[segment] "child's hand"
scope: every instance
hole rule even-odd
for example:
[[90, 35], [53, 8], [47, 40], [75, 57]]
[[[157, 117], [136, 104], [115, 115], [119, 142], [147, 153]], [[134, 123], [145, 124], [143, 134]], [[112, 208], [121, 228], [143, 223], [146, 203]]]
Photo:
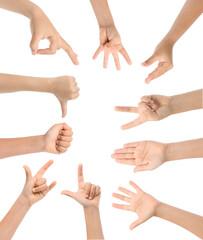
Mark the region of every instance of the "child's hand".
[[167, 144], [151, 141], [144, 141], [140, 142], [130, 143], [124, 145], [124, 148], [115, 150], [114, 154], [112, 154], [112, 158], [113, 158], [119, 163], [128, 165], [135, 166], [134, 171], [135, 173], [141, 171], [152, 170], [157, 168], [163, 164], [166, 160], [166, 154]]
[[52, 92], [58, 99], [61, 105], [62, 113], [62, 117], [65, 117], [67, 113], [67, 101], [69, 100], [76, 99], [79, 95], [79, 87], [78, 87], [74, 77], [68, 76], [60, 76], [62, 77], [57, 77], [53, 79], [52, 86], [53, 91]]
[[99, 203], [101, 194], [100, 187], [92, 184], [88, 182], [86, 184], [84, 181], [83, 172], [83, 168], [81, 163], [78, 167], [78, 190], [77, 192], [73, 192], [66, 190], [62, 191], [62, 194], [66, 195], [74, 199], [80, 203], [83, 207], [99, 207]]
[[21, 194], [28, 202], [28, 203], [30, 206], [44, 198], [47, 194], [56, 184], [56, 182], [55, 181], [50, 184], [49, 187], [46, 183], [46, 180], [43, 176], [47, 170], [53, 163], [53, 162], [54, 161], [50, 160], [39, 170], [37, 174], [33, 177], [30, 169], [28, 166], [24, 166], [25, 171], [26, 175], [26, 180], [24, 188]]
[[[69, 56], [74, 65], [78, 65], [79, 63], [77, 59], [77, 54], [73, 52], [72, 48], [67, 43], [59, 34], [54, 27], [46, 15], [40, 10], [38, 10], [38, 12], [32, 16], [30, 24], [32, 34], [32, 38], [30, 43], [30, 47], [33, 55], [40, 54], [55, 54], [57, 50], [61, 49], [62, 48]], [[43, 49], [38, 49], [39, 41], [44, 39], [47, 39], [50, 43], [49, 48]]]
[[111, 53], [114, 59], [117, 70], [121, 70], [120, 63], [118, 55], [118, 51], [123, 56], [129, 65], [133, 64], [132, 63], [131, 60], [123, 46], [121, 42], [120, 36], [116, 28], [114, 27], [110, 27], [106, 28], [100, 28], [100, 45], [93, 57], [94, 61], [103, 50], [104, 52], [104, 58], [103, 67], [107, 69], [109, 56]]
[[173, 44], [163, 40], [159, 44], [156, 48], [154, 53], [149, 59], [142, 63], [142, 65], [146, 67], [151, 65], [152, 64], [157, 61], [159, 62], [158, 67], [151, 73], [148, 76], [145, 80], [145, 81], [147, 84], [151, 82], [153, 80], [159, 77], [164, 74], [169, 70], [173, 68], [173, 60], [172, 58]]
[[165, 118], [169, 116], [172, 112], [170, 101], [171, 98], [166, 96], [156, 95], [153, 95], [149, 96], [145, 96], [141, 98], [141, 102], [138, 105], [138, 107], [121, 107], [119, 106], [115, 107], [116, 112], [117, 111], [124, 112], [136, 113], [140, 116], [133, 121], [122, 126], [121, 128], [124, 130], [134, 127], [135, 127], [145, 122], [150, 121], [157, 121]]
[[67, 151], [71, 144], [72, 138], [73, 133], [71, 128], [65, 123], [60, 123], [62, 124], [57, 124], [50, 128], [47, 132], [43, 137], [44, 144], [43, 151], [47, 152], [52, 153], [58, 154], [63, 153]]
[[156, 214], [156, 210], [160, 203], [154, 198], [150, 195], [142, 191], [134, 182], [130, 181], [130, 185], [136, 190], [136, 193], [133, 192], [121, 187], [117, 188], [121, 191], [128, 196], [124, 196], [116, 193], [113, 193], [113, 197], [118, 198], [118, 199], [126, 202], [130, 205], [126, 205], [113, 203], [112, 206], [116, 208], [128, 211], [136, 212], [139, 218], [134, 222], [130, 225], [130, 230], [134, 229], [134, 228], [143, 223], [152, 217]]

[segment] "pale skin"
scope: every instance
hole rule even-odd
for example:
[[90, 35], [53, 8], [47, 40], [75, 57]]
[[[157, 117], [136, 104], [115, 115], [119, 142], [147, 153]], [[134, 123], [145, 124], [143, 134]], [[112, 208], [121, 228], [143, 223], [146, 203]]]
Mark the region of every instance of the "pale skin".
[[137, 107], [117, 106], [115, 108], [116, 111], [122, 112], [135, 113], [139, 115], [136, 119], [128, 123], [121, 126], [121, 129], [126, 130], [137, 126], [149, 121], [158, 121], [163, 119], [171, 115], [175, 114], [203, 108], [203, 89], [198, 90], [182, 94], [172, 96], [152, 95], [142, 97], [140, 102]]
[[41, 200], [53, 189], [56, 184], [55, 180], [54, 182], [53, 182], [49, 185], [47, 185], [46, 180], [43, 176], [49, 167], [53, 164], [53, 160], [50, 160], [40, 169], [36, 175], [32, 176], [31, 170], [30, 170], [28, 166], [24, 166], [24, 168], [26, 175], [26, 181], [22, 192], [7, 214], [0, 223], [0, 236], [1, 240], [9, 240], [12, 238], [20, 224], [29, 210], [32, 206], [32, 205]]
[[44, 92], [53, 94], [58, 100], [60, 102], [62, 113], [62, 117], [65, 117], [67, 114], [67, 104], [69, 100], [71, 100], [75, 99], [79, 96], [79, 92], [80, 90], [74, 77], [70, 76], [63, 76], [51, 78], [44, 78], [36, 77], [22, 76], [6, 74], [1, 73], [0, 76], [0, 93], [9, 93], [21, 91], [25, 91]]
[[[54, 27], [51, 22], [42, 10], [36, 5], [30, 1], [28, 0], [0, 0], [0, 8], [2, 8], [16, 13], [21, 14], [30, 19], [30, 25], [32, 36], [31, 42], [30, 43], [30, 47], [33, 55], [40, 54], [55, 54], [57, 50], [62, 49], [68, 54], [73, 64], [78, 65], [79, 63], [77, 59], [77, 55], [72, 49], [68, 43], [63, 39]], [[47, 39], [50, 43], [48, 48], [44, 49], [39, 49], [38, 45], [41, 40], [44, 40], [42, 39]]]
[[123, 148], [119, 149], [116, 149], [112, 155], [112, 159], [113, 157], [117, 163], [124, 164], [132, 166], [135, 166], [134, 170], [135, 174], [137, 172], [144, 171], [153, 170], [157, 168], [163, 164], [169, 161], [180, 160], [182, 159], [201, 158], [203, 157], [203, 138], [198, 139], [180, 142], [168, 143], [169, 144], [152, 141], [146, 141], [136, 142], [125, 144]]
[[46, 152], [56, 154], [64, 153], [67, 151], [71, 144], [72, 138], [73, 133], [71, 128], [65, 123], [60, 123], [62, 124], [57, 124], [52, 127], [43, 135], [29, 137], [8, 139], [0, 139], [0, 159], [20, 155], [33, 153]]
[[131, 230], [155, 216], [171, 222], [180, 226], [191, 232], [201, 239], [203, 238], [203, 217], [174, 207], [161, 202], [157, 200], [153, 197], [139, 188], [134, 182], [130, 181], [130, 185], [135, 189], [136, 193], [125, 188], [121, 187], [117, 189], [126, 195], [119, 194], [114, 192], [112, 196], [118, 199], [127, 203], [128, 204], [118, 204], [114, 203], [111, 205], [115, 208], [134, 212], [138, 215], [138, 219], [130, 225], [130, 230]]
[[62, 191], [62, 194], [67, 195], [67, 196], [72, 198], [82, 205], [84, 210], [85, 219], [86, 223], [87, 239], [104, 239], [101, 222], [100, 218], [99, 205], [101, 194], [101, 192], [100, 187], [90, 183], [91, 182], [84, 182], [83, 169], [83, 168], [82, 164], [79, 164], [78, 169], [78, 188], [77, 192], [72, 192], [68, 190], [66, 190]]
[[107, 69], [109, 56], [111, 53], [114, 59], [117, 70], [121, 70], [120, 63], [118, 54], [119, 52], [130, 66], [132, 63], [130, 58], [128, 54], [122, 44], [120, 36], [117, 30], [111, 14], [107, 0], [90, 0], [93, 9], [97, 19], [99, 25], [100, 35], [100, 45], [93, 57], [94, 61], [97, 58], [100, 53], [104, 51], [104, 56], [103, 67]]
[[186, 0], [186, 1], [182, 9], [179, 14], [168, 33], [166, 35], [157, 46], [152, 56], [144, 62], [143, 61], [142, 66], [146, 67], [151, 65], [157, 61], [158, 65], [156, 69], [148, 75], [148, 77], [144, 80], [147, 84], [151, 82], [153, 80], [161, 76], [171, 69], [173, 68], [173, 48], [175, 44], [179, 39], [190, 27], [202, 13], [203, 11], [203, 1], [201, 0]]

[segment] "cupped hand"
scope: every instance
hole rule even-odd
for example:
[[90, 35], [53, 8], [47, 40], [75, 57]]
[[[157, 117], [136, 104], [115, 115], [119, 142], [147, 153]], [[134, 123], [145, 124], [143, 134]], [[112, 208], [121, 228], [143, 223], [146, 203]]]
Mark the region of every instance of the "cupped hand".
[[94, 61], [103, 50], [104, 52], [104, 56], [103, 67], [107, 69], [109, 56], [111, 53], [114, 59], [117, 70], [119, 70], [121, 69], [118, 54], [119, 53], [125, 58], [126, 62], [130, 65], [132, 64], [131, 60], [128, 54], [122, 45], [120, 36], [116, 28], [112, 26], [110, 27], [104, 28], [100, 28], [100, 45], [93, 57]]
[[71, 144], [72, 138], [73, 133], [71, 128], [65, 123], [60, 123], [62, 124], [56, 124], [48, 130], [44, 136], [43, 137], [44, 141], [44, 145], [43, 150], [45, 152], [53, 153], [57, 154], [64, 153], [67, 151]]
[[141, 190], [134, 182], [130, 181], [130, 185], [136, 190], [136, 193], [122, 187], [120, 187], [117, 189], [128, 196], [125, 196], [117, 193], [113, 193], [112, 196], [118, 199], [126, 202], [129, 203], [128, 205], [124, 204], [118, 204], [114, 203], [111, 205], [115, 208], [116, 208], [128, 211], [136, 212], [137, 216], [138, 214], [138, 219], [130, 225], [130, 230], [134, 229], [136, 227], [141, 224], [145, 222], [156, 214], [156, 210], [160, 203], [155, 198]]
[[98, 207], [99, 205], [101, 194], [101, 192], [100, 187], [95, 185], [88, 182], [84, 182], [83, 171], [83, 167], [81, 163], [78, 167], [78, 188], [77, 192], [73, 192], [66, 190], [62, 191], [62, 194], [66, 195], [74, 199], [78, 202], [84, 207]]
[[55, 180], [54, 182], [53, 182], [49, 185], [47, 185], [46, 180], [43, 176], [47, 170], [53, 163], [53, 162], [54, 161], [50, 160], [41, 168], [35, 176], [32, 176], [32, 174], [30, 169], [28, 166], [24, 166], [24, 168], [26, 175], [26, 180], [23, 191], [21, 192], [22, 196], [26, 198], [30, 206], [37, 202], [41, 200], [46, 196], [49, 191], [51, 191], [56, 184]]
[[124, 130], [135, 127], [145, 122], [150, 121], [158, 121], [163, 119], [167, 117], [172, 114], [172, 109], [170, 104], [171, 98], [167, 96], [157, 95], [152, 95], [148, 96], [142, 96], [141, 101], [138, 105], [138, 107], [117, 106], [115, 108], [116, 111], [124, 112], [135, 113], [139, 115], [135, 120], [126, 124], [121, 127]]
[[161, 76], [171, 69], [173, 68], [173, 60], [172, 56], [173, 50], [173, 44], [164, 40], [160, 42], [156, 48], [153, 55], [148, 59], [144, 62], [143, 61], [142, 66], [146, 67], [151, 65], [157, 61], [159, 62], [158, 65], [158, 67], [152, 72], [151, 72], [145, 80], [145, 81], [147, 84], [151, 82], [153, 80]]
[[[72, 49], [68, 43], [61, 37], [54, 27], [51, 22], [45, 14], [40, 10], [39, 10], [37, 14], [33, 15], [31, 19], [30, 24], [32, 34], [32, 38], [30, 43], [30, 47], [33, 55], [40, 54], [55, 54], [57, 50], [62, 49], [68, 54], [73, 64], [78, 65], [79, 63], [77, 59], [77, 55]], [[44, 39], [47, 39], [50, 43], [49, 48], [43, 49], [38, 49], [39, 42]]]
[[113, 157], [117, 163], [124, 164], [134, 166], [135, 166], [134, 171], [135, 173], [141, 171], [152, 170], [157, 168], [163, 164], [166, 160], [166, 154], [167, 144], [151, 141], [141, 141], [143, 142], [139, 142], [129, 143], [124, 145], [124, 148], [120, 149], [116, 149], [112, 155], [112, 159]]
[[79, 92], [80, 90], [74, 77], [70, 76], [61, 76], [53, 79], [52, 84], [53, 93], [57, 98], [59, 101], [61, 105], [62, 113], [62, 117], [65, 117], [67, 114], [67, 102], [70, 100], [75, 99], [79, 96]]

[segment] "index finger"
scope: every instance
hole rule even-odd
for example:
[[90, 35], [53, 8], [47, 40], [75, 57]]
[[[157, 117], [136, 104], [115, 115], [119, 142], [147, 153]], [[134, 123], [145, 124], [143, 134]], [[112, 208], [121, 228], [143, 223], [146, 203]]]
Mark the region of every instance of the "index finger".
[[79, 164], [78, 167], [78, 185], [81, 185], [79, 184], [84, 183], [83, 169], [83, 165], [81, 164]]
[[67, 42], [63, 39], [62, 40], [62, 49], [68, 54], [70, 58], [73, 63], [73, 64], [78, 65], [79, 63], [79, 62], [77, 58], [78, 56], [73, 50]]
[[35, 176], [36, 179], [38, 179], [42, 177], [50, 166], [55, 162], [52, 160], [51, 160], [49, 161], [39, 170]]
[[115, 111], [126, 112], [138, 113], [138, 107], [134, 107], [122, 106], [116, 106], [115, 109]]

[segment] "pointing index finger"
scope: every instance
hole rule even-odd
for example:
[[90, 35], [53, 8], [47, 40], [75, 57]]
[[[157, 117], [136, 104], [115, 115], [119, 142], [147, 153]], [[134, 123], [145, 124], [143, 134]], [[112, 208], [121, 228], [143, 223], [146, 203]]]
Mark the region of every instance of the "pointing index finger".
[[38, 179], [42, 177], [48, 169], [53, 163], [55, 161], [51, 160], [49, 161], [39, 170], [35, 176], [36, 179]]
[[79, 164], [78, 167], [78, 185], [80, 186], [81, 183], [84, 183], [83, 169], [83, 165], [81, 164]]

